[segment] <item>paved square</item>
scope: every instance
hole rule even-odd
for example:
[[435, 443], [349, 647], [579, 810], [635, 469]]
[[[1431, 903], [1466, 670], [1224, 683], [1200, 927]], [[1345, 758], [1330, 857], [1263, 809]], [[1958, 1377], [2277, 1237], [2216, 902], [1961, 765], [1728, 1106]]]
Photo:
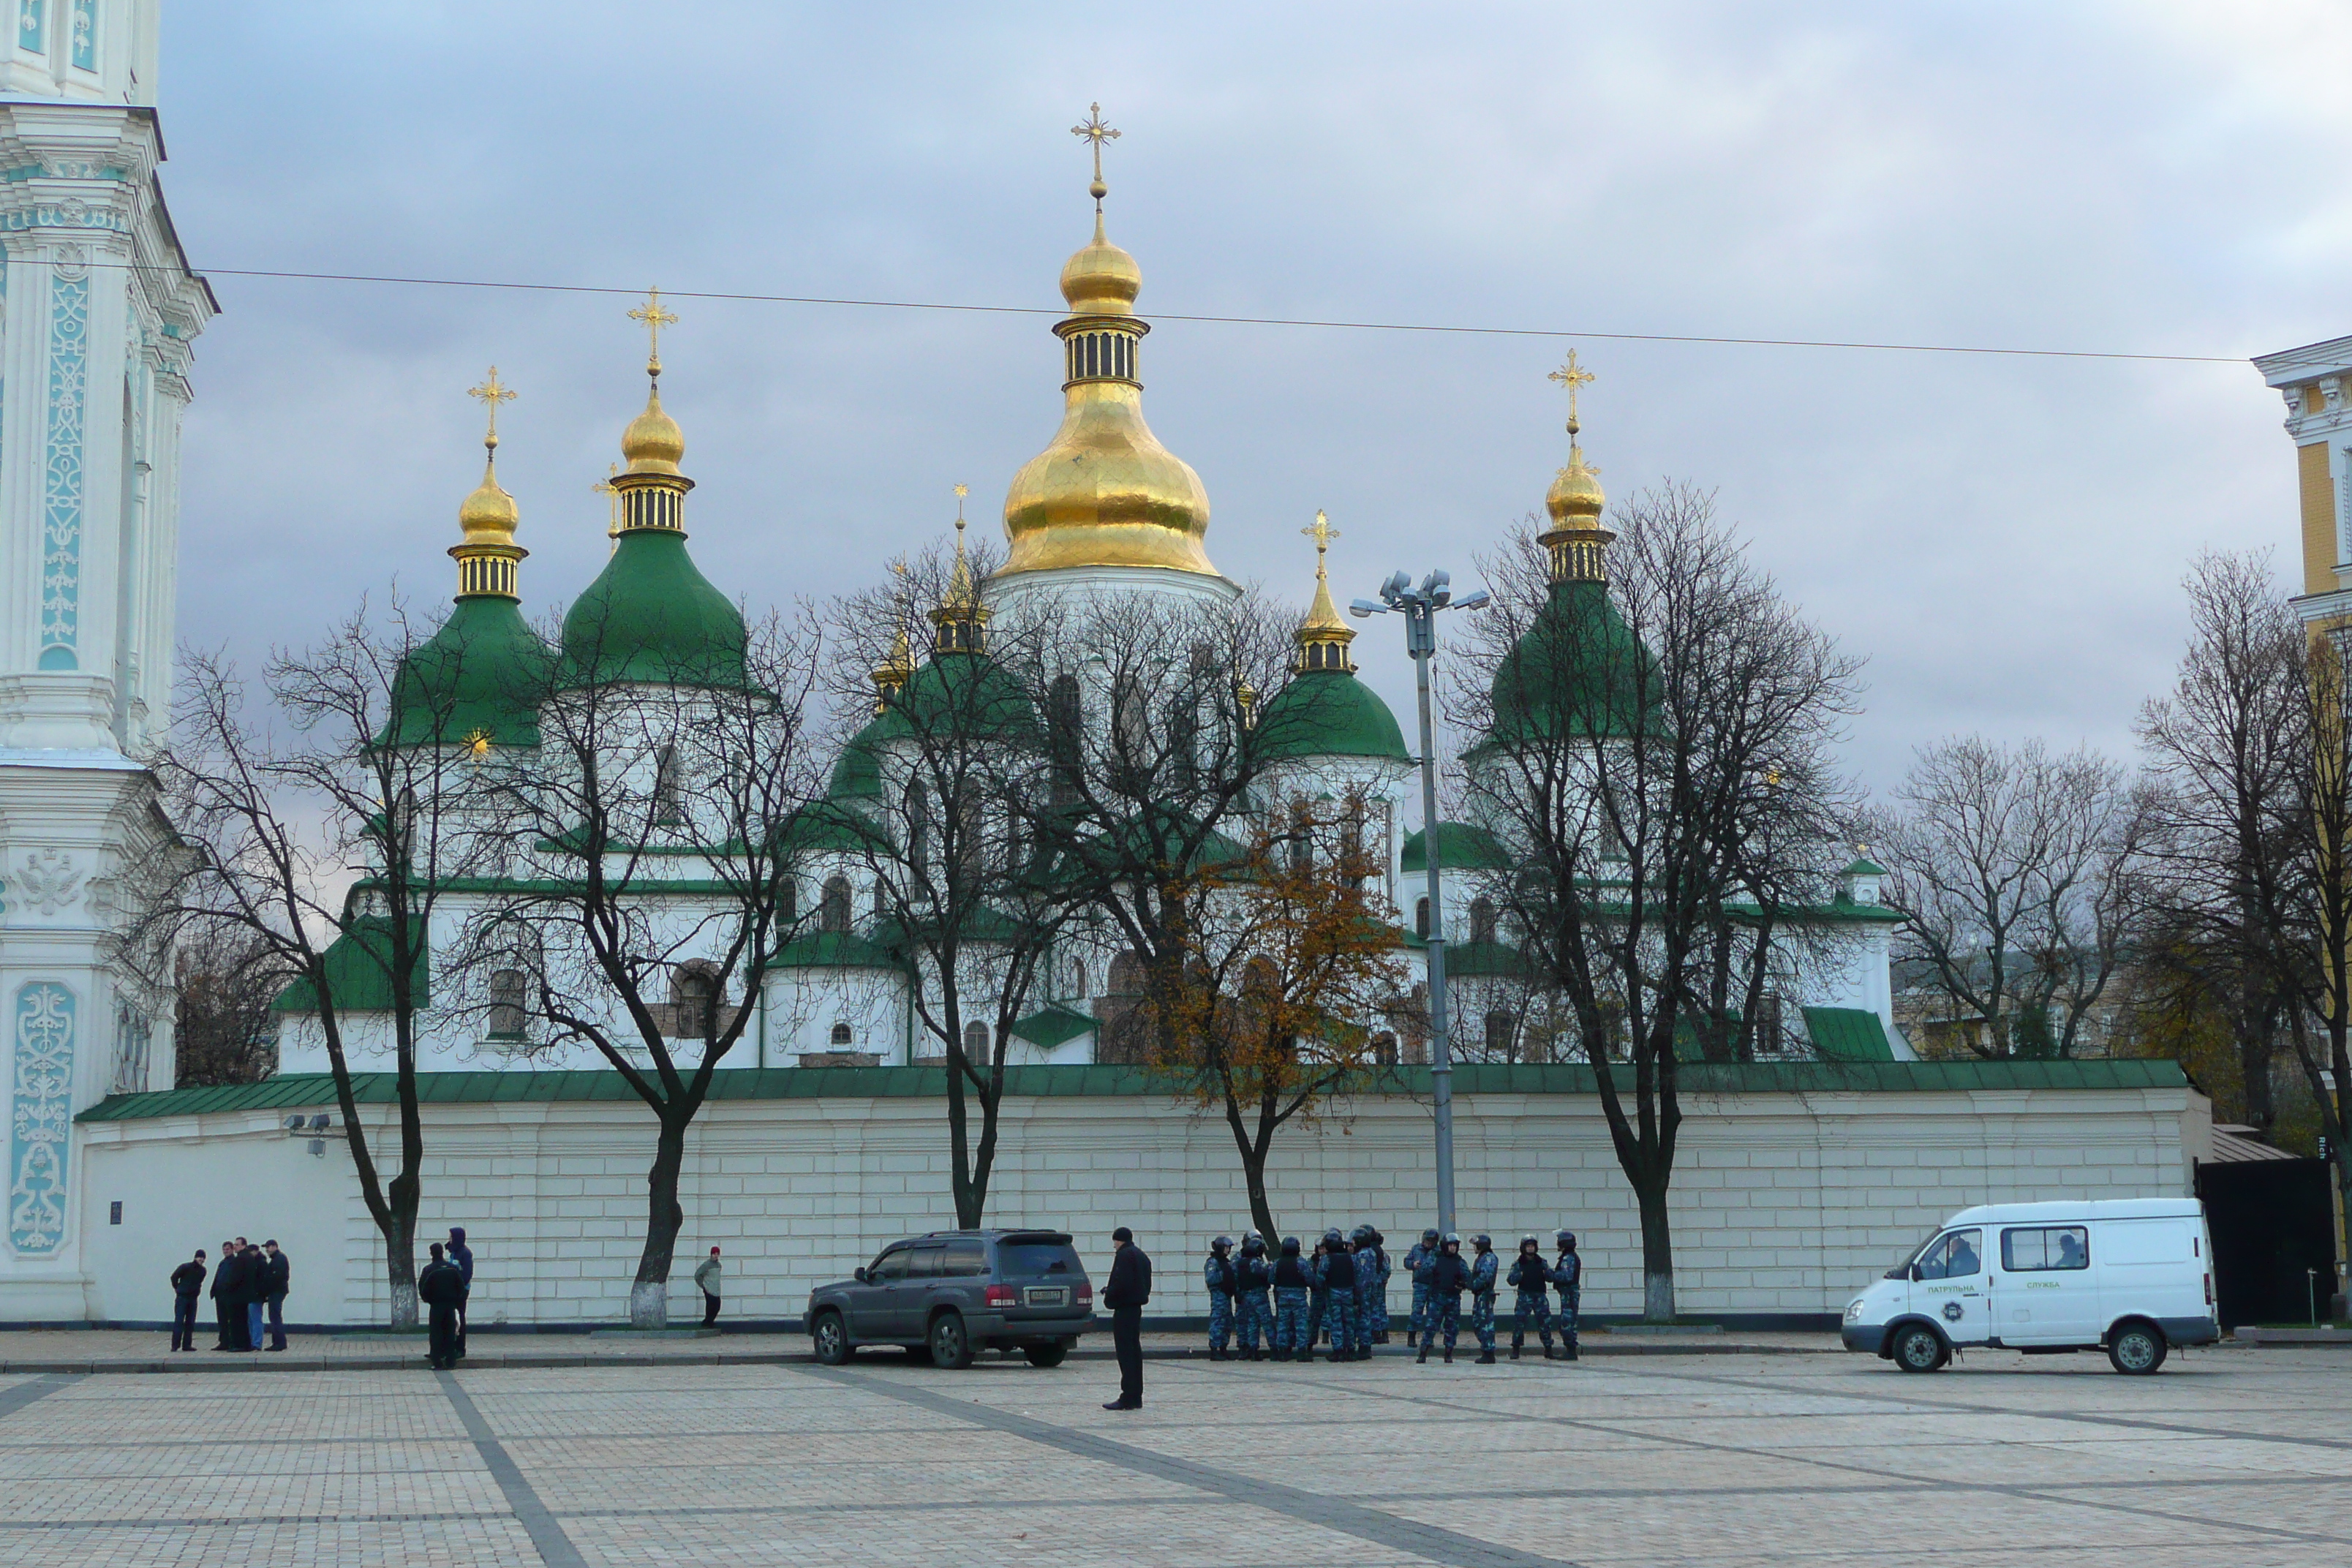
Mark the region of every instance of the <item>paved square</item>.
[[671, 1365], [0, 1377], [0, 1564], [811, 1564], [896, 1563], [1533, 1568], [1537, 1565], [2004, 1563], [2300, 1565], [2341, 1561], [2352, 1541], [2352, 1358], [2331, 1351], [2221, 1350], [2178, 1358], [2157, 1378], [2124, 1379], [2094, 1355], [2041, 1359], [1983, 1352], [1941, 1376], [1910, 1379], [1869, 1358], [1832, 1354], [1670, 1354], [1421, 1368], [1400, 1357], [1334, 1367], [1152, 1361], [1142, 1413], [1105, 1413], [1114, 1369], [1090, 1358], [1048, 1372], [993, 1360], [951, 1373], [877, 1353], [837, 1372], [803, 1364]]

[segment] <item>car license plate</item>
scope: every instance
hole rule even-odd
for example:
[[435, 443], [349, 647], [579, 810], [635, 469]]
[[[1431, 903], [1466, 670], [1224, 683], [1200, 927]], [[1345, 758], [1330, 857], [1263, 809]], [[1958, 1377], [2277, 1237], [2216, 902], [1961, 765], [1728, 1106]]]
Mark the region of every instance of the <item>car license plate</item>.
[[1024, 1303], [1031, 1306], [1060, 1306], [1067, 1303], [1067, 1290], [1063, 1288], [1031, 1288], [1024, 1292]]

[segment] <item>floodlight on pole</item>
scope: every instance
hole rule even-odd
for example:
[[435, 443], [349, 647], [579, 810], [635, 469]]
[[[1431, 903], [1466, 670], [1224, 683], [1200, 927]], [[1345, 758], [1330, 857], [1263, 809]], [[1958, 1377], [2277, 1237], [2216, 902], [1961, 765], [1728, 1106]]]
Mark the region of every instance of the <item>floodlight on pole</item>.
[[1449, 573], [1440, 569], [1430, 572], [1418, 590], [1412, 588], [1409, 573], [1397, 571], [1378, 589], [1381, 604], [1359, 598], [1350, 605], [1351, 613], [1360, 617], [1393, 611], [1405, 616], [1409, 654], [1415, 663], [1423, 801], [1425, 858], [1429, 915], [1426, 952], [1431, 1026], [1431, 1064], [1436, 1144], [1438, 1229], [1444, 1234], [1455, 1230], [1449, 1014], [1446, 994], [1443, 913], [1440, 883], [1440, 842], [1430, 671], [1435, 647], [1434, 614], [1444, 609], [1475, 610], [1488, 604], [1490, 595], [1483, 589], [1452, 601]]

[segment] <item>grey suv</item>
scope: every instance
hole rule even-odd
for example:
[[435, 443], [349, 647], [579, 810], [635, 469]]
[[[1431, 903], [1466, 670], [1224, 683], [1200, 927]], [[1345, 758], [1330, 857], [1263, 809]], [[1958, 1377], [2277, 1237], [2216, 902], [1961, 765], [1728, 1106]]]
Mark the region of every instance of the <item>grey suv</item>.
[[954, 1370], [968, 1366], [978, 1350], [1020, 1348], [1034, 1366], [1058, 1365], [1092, 1321], [1094, 1290], [1067, 1234], [1038, 1229], [938, 1232], [892, 1243], [849, 1280], [828, 1283], [812, 1291], [805, 1321], [819, 1363], [840, 1365], [860, 1346], [884, 1344], [927, 1350], [935, 1364]]

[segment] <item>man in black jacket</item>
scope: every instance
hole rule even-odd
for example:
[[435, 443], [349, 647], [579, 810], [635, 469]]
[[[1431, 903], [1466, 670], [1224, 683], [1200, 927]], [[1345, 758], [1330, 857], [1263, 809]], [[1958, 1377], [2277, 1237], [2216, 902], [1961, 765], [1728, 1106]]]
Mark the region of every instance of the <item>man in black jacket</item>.
[[205, 1250], [197, 1249], [192, 1261], [180, 1265], [170, 1278], [175, 1297], [172, 1352], [193, 1351], [196, 1304], [202, 1293], [207, 1272]]
[[429, 1309], [429, 1365], [441, 1370], [454, 1370], [457, 1357], [457, 1311], [465, 1295], [461, 1271], [445, 1258], [443, 1244], [432, 1243], [429, 1248], [431, 1258], [417, 1279], [417, 1297]]
[[283, 1305], [290, 1289], [290, 1260], [273, 1238], [265, 1242], [265, 1253], [261, 1268], [262, 1293], [268, 1308], [268, 1325], [271, 1342], [267, 1348], [269, 1352], [283, 1352], [288, 1348], [282, 1321]]
[[1142, 1361], [1139, 1338], [1141, 1308], [1149, 1300], [1150, 1287], [1150, 1264], [1147, 1256], [1134, 1243], [1131, 1230], [1123, 1225], [1112, 1233], [1117, 1249], [1102, 1300], [1112, 1310], [1114, 1344], [1120, 1373], [1120, 1391], [1118, 1398], [1103, 1405], [1107, 1410], [1131, 1410], [1142, 1407]]
[[223, 1244], [221, 1258], [214, 1272], [210, 1293], [215, 1303], [219, 1327], [219, 1341], [213, 1349], [223, 1352], [244, 1350], [245, 1311], [243, 1279], [244, 1271], [238, 1241], [231, 1240]]

